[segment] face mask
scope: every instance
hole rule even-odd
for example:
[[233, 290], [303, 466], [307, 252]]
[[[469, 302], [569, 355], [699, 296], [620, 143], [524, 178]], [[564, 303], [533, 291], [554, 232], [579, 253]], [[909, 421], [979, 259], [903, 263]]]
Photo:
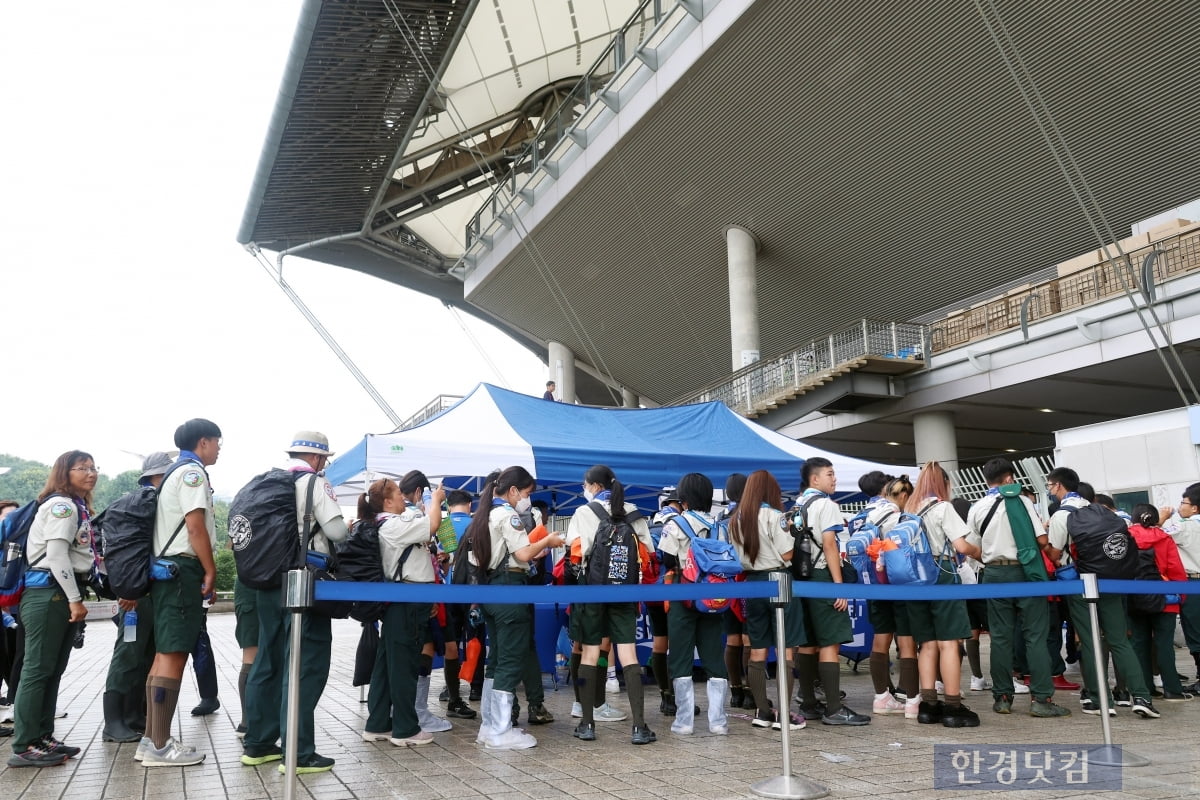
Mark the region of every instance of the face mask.
[[531, 501], [529, 497], [524, 497], [519, 500], [515, 506], [515, 510], [519, 513], [526, 513], [531, 507]]
[[589, 490], [584, 490], [583, 494], [587, 502], [589, 503], [595, 499], [595, 493]]

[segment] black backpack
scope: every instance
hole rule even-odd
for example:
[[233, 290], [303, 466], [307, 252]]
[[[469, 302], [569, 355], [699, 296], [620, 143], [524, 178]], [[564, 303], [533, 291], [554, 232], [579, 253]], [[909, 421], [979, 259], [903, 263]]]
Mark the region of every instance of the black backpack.
[[1071, 510], [1067, 522], [1067, 529], [1074, 547], [1074, 557], [1079, 573], [1094, 573], [1100, 578], [1133, 580], [1138, 576], [1138, 548], [1124, 521], [1113, 512], [1100, 505], [1093, 503], [1079, 508], [1065, 507]]
[[582, 571], [582, 583], [586, 585], [635, 585], [641, 582], [638, 539], [632, 523], [642, 517], [638, 511], [629, 512], [623, 520], [613, 520], [608, 509], [601, 502], [591, 501], [588, 506], [599, 519], [600, 523]]
[[[785, 523], [793, 538], [793, 553], [789, 568], [794, 580], [810, 580], [822, 546], [817, 539], [808, 521], [808, 508], [823, 495], [814, 494], [800, 506], [793, 509], [784, 517]], [[843, 569], [843, 578], [845, 581], [846, 573]]]
[[[151, 578], [151, 566], [154, 559], [153, 547], [159, 492], [152, 486], [143, 486], [118, 498], [93, 520], [93, 525], [102, 537], [104, 562], [108, 585], [117, 598], [136, 600], [148, 595]], [[163, 550], [169, 548], [184, 527], [186, 520], [182, 518]]]
[[313, 476], [309, 489], [311, 495], [315, 478], [312, 473], [273, 469], [251, 479], [236, 495], [229, 509], [228, 530], [236, 563], [238, 577], [245, 585], [255, 589], [272, 589], [280, 587], [287, 572], [301, 567], [304, 563], [296, 513], [295, 483], [301, 476]]
[[[381, 554], [378, 524], [373, 520], [358, 520], [347, 538], [338, 548], [338, 579], [359, 582], [382, 582], [399, 579], [403, 565], [418, 544], [414, 544], [405, 549], [398, 563], [394, 576], [390, 578], [385, 574]], [[381, 619], [388, 603], [380, 601], [354, 601], [350, 609], [350, 617], [360, 622], [369, 623]]]
[[[1128, 599], [1128, 612], [1146, 615], [1158, 614], [1163, 612], [1166, 604], [1164, 594], [1129, 594]], [[1162, 575], [1159, 571], [1153, 548], [1137, 550], [1137, 558], [1138, 570], [1136, 580], [1157, 581], [1163, 581]]]

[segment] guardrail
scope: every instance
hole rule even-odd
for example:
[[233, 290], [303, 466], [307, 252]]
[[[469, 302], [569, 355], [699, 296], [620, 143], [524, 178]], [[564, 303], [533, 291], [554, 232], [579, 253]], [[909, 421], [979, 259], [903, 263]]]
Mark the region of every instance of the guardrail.
[[396, 431], [406, 430], [417, 426], [441, 413], [451, 407], [463, 398], [459, 395], [449, 395], [441, 394], [436, 397], [417, 412], [405, 420], [397, 427]]

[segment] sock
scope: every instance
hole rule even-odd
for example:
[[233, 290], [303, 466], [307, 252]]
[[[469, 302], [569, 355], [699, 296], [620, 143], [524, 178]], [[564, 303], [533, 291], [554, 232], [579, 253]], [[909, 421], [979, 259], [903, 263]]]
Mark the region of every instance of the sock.
[[944, 705], [948, 708], [956, 708], [961, 706], [962, 696], [960, 695], [954, 695], [946, 694], [944, 697]]
[[766, 684], [767, 680], [765, 661], [752, 661], [748, 664], [747, 677], [748, 685], [753, 696], [757, 708], [765, 715], [770, 707], [768, 701]]
[[651, 669], [660, 692], [664, 694], [668, 694], [672, 693], [672, 686], [668, 672], [667, 661], [667, 654], [665, 653], [652, 653], [650, 660]]
[[644, 706], [644, 690], [641, 678], [641, 667], [636, 666], [625, 666], [622, 671], [624, 676], [632, 718], [632, 725], [639, 727], [645, 727]]
[[972, 676], [976, 678], [982, 678], [983, 676], [981, 665], [980, 652], [980, 640], [972, 639], [965, 640], [965, 649]]
[[244, 717], [246, 686], [250, 672], [253, 666], [253, 663], [243, 663], [239, 672], [238, 681], [238, 692], [242, 710], [243, 718], [241, 724], [244, 724]]
[[[786, 686], [785, 695], [788, 699], [789, 703], [789, 714], [790, 712], [790, 703], [798, 681], [796, 670], [794, 666], [794, 662], [790, 660], [786, 662], [785, 677], [787, 682]], [[794, 650], [792, 654], [794, 658]]]
[[461, 701], [459, 682], [460, 664], [459, 659], [444, 658], [444, 674], [450, 702]]
[[921, 701], [932, 706], [937, 704], [937, 694], [936, 689], [920, 689], [920, 697]]
[[569, 669], [570, 678], [574, 691], [576, 702], [582, 703], [582, 697], [580, 687], [580, 677], [581, 653], [572, 653], [570, 660]]
[[156, 749], [162, 749], [170, 737], [170, 733], [180, 691], [181, 680], [155, 676], [150, 678], [148, 684], [150, 692], [146, 735], [152, 740]]
[[584, 723], [594, 723], [594, 700], [599, 683], [599, 677], [602, 673], [597, 665], [581, 665], [579, 669], [579, 691]]
[[836, 662], [818, 662], [817, 671], [825, 692], [828, 713], [833, 713], [840, 709], [842, 704], [840, 699], [840, 664]]
[[433, 660], [432, 656], [423, 653], [419, 655], [419, 676], [423, 677], [431, 675], [432, 671], [432, 664]]
[[728, 674], [728, 679], [731, 686], [738, 687], [743, 686], [742, 653], [743, 647], [740, 645], [727, 645], [725, 649], [724, 658]]
[[876, 695], [882, 694], [888, 691], [890, 682], [889, 669], [889, 655], [886, 653], [871, 652], [869, 658], [869, 669], [874, 689]]
[[[798, 675], [799, 687], [804, 707], [816, 707], [817, 702], [814, 689], [815, 683], [818, 677], [818, 653], [799, 653], [796, 664]], [[830, 700], [830, 704], [837, 699], [836, 694]], [[831, 706], [831, 710], [836, 710]]]
[[899, 689], [905, 693], [906, 697], [911, 698], [917, 696], [919, 689], [919, 681], [918, 664], [916, 658], [902, 658], [899, 659]]

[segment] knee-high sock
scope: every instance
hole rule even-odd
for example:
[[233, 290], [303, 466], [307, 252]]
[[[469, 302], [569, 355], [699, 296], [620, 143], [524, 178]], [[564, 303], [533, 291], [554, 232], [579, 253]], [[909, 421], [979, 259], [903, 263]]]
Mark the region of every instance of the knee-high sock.
[[740, 645], [727, 645], [724, 654], [724, 658], [728, 674], [730, 686], [739, 687], [743, 685], [742, 652], [744, 648]]
[[242, 725], [244, 723], [245, 696], [247, 680], [253, 665], [252, 663], [243, 663], [239, 672], [238, 681], [238, 692], [243, 715]]
[[[766, 685], [767, 677], [765, 662], [752, 660], [748, 665], [747, 676], [747, 682], [754, 699], [757, 708], [764, 714], [770, 708]], [[777, 677], [781, 677], [777, 672]]]
[[[580, 665], [578, 687], [582, 712], [582, 721], [586, 723], [594, 723], [594, 707], [596, 703], [597, 690], [600, 686], [601, 669], [595, 665]], [[603, 697], [602, 691], [599, 696]]]
[[457, 701], [461, 699], [459, 683], [460, 665], [459, 659], [444, 658], [444, 672], [446, 684], [450, 701]]
[[[796, 664], [798, 673], [799, 687], [804, 706], [813, 707], [817, 704], [815, 693], [815, 682], [818, 677], [818, 655], [814, 653], [799, 653]], [[837, 709], [831, 702], [837, 699], [836, 695], [827, 704], [831, 712]], [[828, 687], [826, 687], [826, 695], [829, 699]]]
[[673, 692], [672, 685], [667, 664], [667, 654], [665, 653], [652, 653], [650, 660], [651, 668], [657, 685], [661, 694], [669, 694]]
[[147, 735], [153, 742], [156, 749], [162, 749], [170, 737], [171, 727], [176, 709], [180, 690], [181, 680], [155, 676], [148, 679], [148, 686], [150, 686], [147, 727]]
[[836, 662], [819, 662], [818, 671], [826, 699], [826, 704], [829, 714], [837, 711], [842, 705], [840, 698], [840, 665]]
[[581, 678], [580, 672], [581, 664], [581, 653], [572, 653], [569, 666], [569, 673], [576, 701], [582, 704], [582, 696], [580, 684]]
[[972, 639], [965, 640], [965, 647], [967, 658], [972, 676], [978, 678], [983, 677], [980, 655], [980, 640]]
[[909, 698], [917, 697], [919, 693], [919, 676], [917, 659], [900, 657], [899, 662], [899, 688]]
[[870, 652], [869, 669], [875, 693], [882, 694], [888, 691], [890, 682], [889, 667], [889, 653]]
[[644, 709], [644, 689], [641, 678], [641, 666], [623, 666], [623, 673], [632, 716], [632, 725], [640, 727], [645, 726]]

